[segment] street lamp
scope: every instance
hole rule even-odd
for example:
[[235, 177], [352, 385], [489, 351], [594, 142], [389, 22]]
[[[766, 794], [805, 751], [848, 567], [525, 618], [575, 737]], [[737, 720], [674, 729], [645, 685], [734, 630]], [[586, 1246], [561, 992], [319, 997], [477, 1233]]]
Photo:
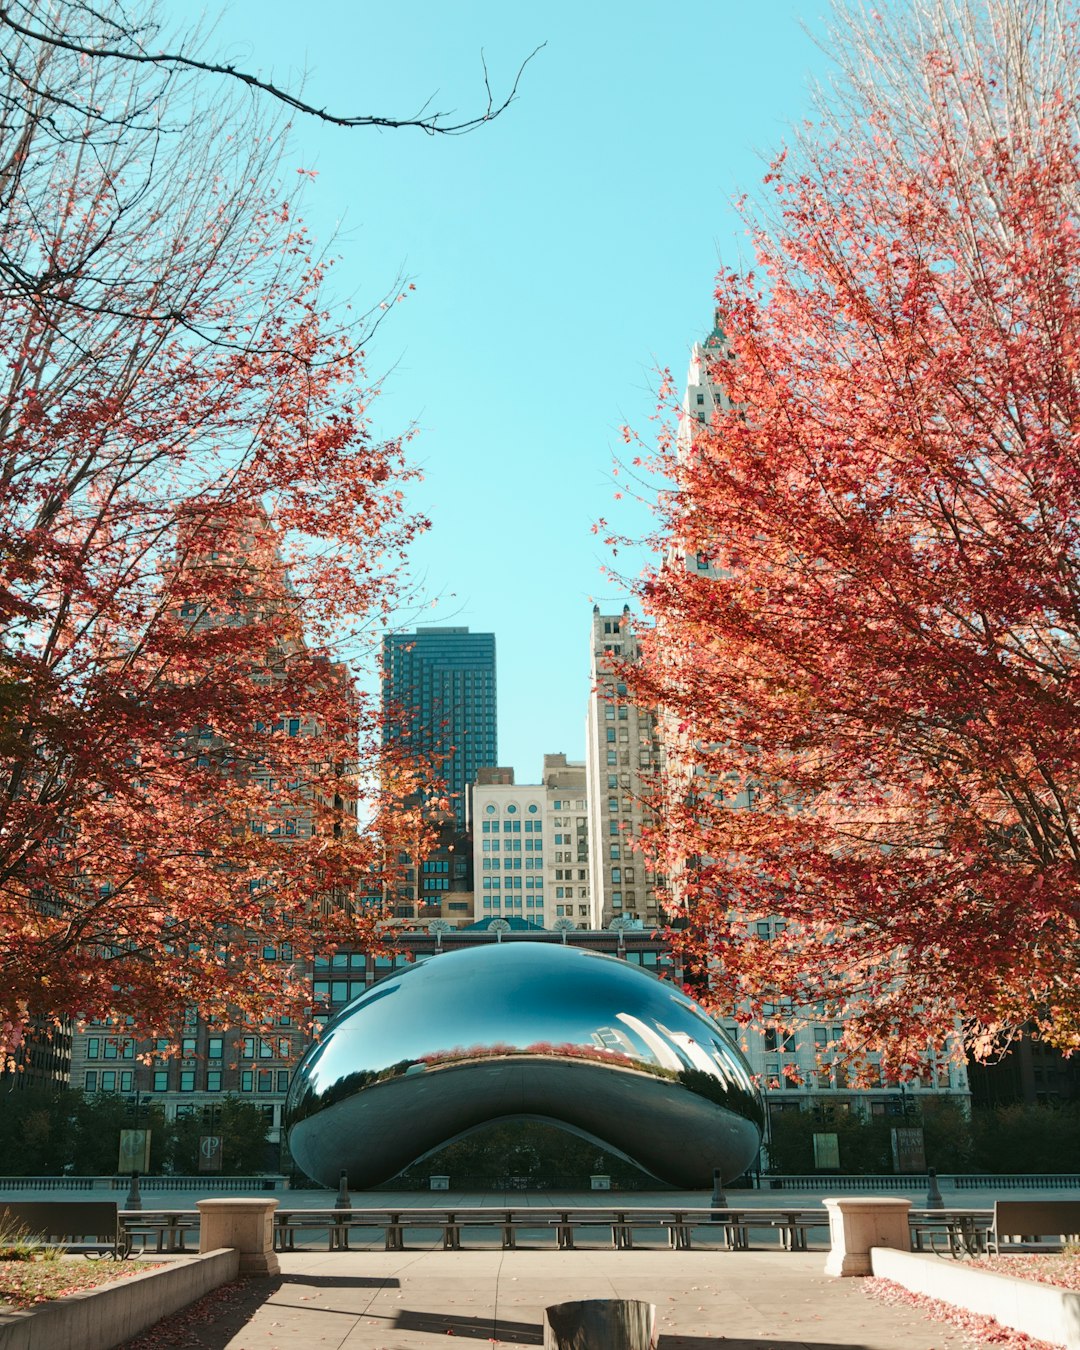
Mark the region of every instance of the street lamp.
[[[132, 1168], [129, 1188], [124, 1207], [129, 1210], [142, 1210], [142, 1203], [139, 1182], [139, 1169]], [[141, 1106], [143, 1098], [140, 1090], [137, 1087], [134, 1096], [135, 1117], [133, 1129], [137, 1132], [139, 1128]], [[132, 1099], [128, 1097], [129, 1105]], [[146, 1100], [149, 1101], [149, 1093]]]

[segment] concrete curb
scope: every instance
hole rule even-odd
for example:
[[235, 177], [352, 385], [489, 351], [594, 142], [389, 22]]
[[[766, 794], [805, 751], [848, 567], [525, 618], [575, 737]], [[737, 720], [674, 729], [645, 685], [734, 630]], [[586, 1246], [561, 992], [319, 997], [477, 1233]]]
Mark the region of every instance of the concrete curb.
[[239, 1254], [235, 1249], [220, 1249], [210, 1253], [170, 1261], [163, 1267], [121, 1279], [118, 1283], [73, 1294], [59, 1300], [0, 1315], [0, 1350], [56, 1350], [57, 1346], [77, 1347], [81, 1350], [110, 1350], [146, 1330], [159, 1320], [191, 1304], [214, 1289], [238, 1276]]
[[912, 1291], [930, 1296], [974, 1312], [994, 1317], [1000, 1323], [1039, 1339], [1065, 1345], [1068, 1350], [1080, 1350], [1080, 1294], [1050, 1285], [972, 1268], [961, 1261], [920, 1253], [911, 1253], [876, 1246], [870, 1250], [873, 1275], [891, 1280]]

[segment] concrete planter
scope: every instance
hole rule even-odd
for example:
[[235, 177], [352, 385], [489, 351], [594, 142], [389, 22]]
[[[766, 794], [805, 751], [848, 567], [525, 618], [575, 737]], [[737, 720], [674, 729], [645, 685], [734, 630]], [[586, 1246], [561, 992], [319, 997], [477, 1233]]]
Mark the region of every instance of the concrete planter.
[[238, 1277], [239, 1253], [232, 1249], [224, 1249], [197, 1256], [170, 1260], [165, 1266], [121, 1279], [116, 1284], [99, 1287], [27, 1309], [0, 1314], [0, 1350], [54, 1350], [58, 1347], [77, 1347], [81, 1350], [109, 1350], [142, 1333], [156, 1322], [188, 1306], [221, 1285]]
[[991, 1316], [1004, 1325], [1038, 1339], [1066, 1345], [1067, 1350], [1080, 1350], [1080, 1294], [1046, 1284], [973, 1268], [960, 1261], [929, 1255], [876, 1247], [871, 1250], [872, 1274], [895, 1282], [912, 1291], [933, 1297], [973, 1312]]

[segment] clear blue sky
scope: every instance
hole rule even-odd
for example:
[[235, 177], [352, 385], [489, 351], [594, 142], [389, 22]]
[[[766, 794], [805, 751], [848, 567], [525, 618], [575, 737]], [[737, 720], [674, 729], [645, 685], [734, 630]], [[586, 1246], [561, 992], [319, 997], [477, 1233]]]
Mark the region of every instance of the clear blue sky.
[[[494, 123], [462, 138], [429, 137], [415, 131], [334, 130], [298, 117], [287, 162], [319, 171], [302, 213], [320, 239], [337, 234], [334, 292], [367, 308], [404, 272], [417, 289], [388, 316], [368, 350], [369, 373], [387, 378], [373, 415], [380, 434], [418, 425], [411, 453], [426, 475], [412, 497], [434, 526], [415, 549], [413, 572], [430, 607], [402, 623], [454, 623], [497, 634], [500, 763], [514, 765], [519, 781], [537, 781], [545, 751], [583, 756], [591, 607], [622, 607], [625, 592], [601, 571], [611, 561], [590, 528], [599, 516], [639, 532], [644, 517], [613, 498], [611, 468], [624, 422], [650, 433], [659, 366], [671, 366], [681, 386], [690, 344], [711, 327], [713, 278], [719, 266], [747, 256], [748, 241], [730, 200], [761, 182], [764, 155], [779, 148], [792, 124], [811, 114], [810, 80], [829, 78], [828, 61], [800, 25], [821, 34], [826, 0], [710, 0], [698, 5], [584, 0], [533, 4], [352, 0], [234, 0], [217, 23], [212, 46], [228, 58], [339, 110], [409, 116], [431, 95], [433, 107], [473, 112], [483, 105], [481, 49], [498, 94], [533, 47], [547, 43], [524, 74], [516, 103]], [[186, 0], [169, 0], [173, 16], [187, 18]], [[624, 555], [615, 562], [633, 572], [640, 561]]]

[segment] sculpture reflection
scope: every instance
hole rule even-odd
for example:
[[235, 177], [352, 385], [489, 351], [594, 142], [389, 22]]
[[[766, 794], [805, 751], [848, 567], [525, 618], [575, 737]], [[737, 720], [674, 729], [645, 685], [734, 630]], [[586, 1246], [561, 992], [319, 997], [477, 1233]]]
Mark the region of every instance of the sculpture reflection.
[[331, 1186], [345, 1170], [353, 1187], [368, 1188], [443, 1145], [493, 1121], [517, 1117], [540, 1119], [584, 1135], [673, 1185], [689, 1189], [709, 1186], [716, 1166], [727, 1181], [751, 1164], [760, 1143], [761, 1104], [742, 1055], [703, 1009], [674, 986], [616, 958], [560, 944], [527, 941], [449, 951], [379, 982], [337, 1016], [296, 1069], [286, 1106], [289, 1145], [296, 1162], [308, 1175]]

